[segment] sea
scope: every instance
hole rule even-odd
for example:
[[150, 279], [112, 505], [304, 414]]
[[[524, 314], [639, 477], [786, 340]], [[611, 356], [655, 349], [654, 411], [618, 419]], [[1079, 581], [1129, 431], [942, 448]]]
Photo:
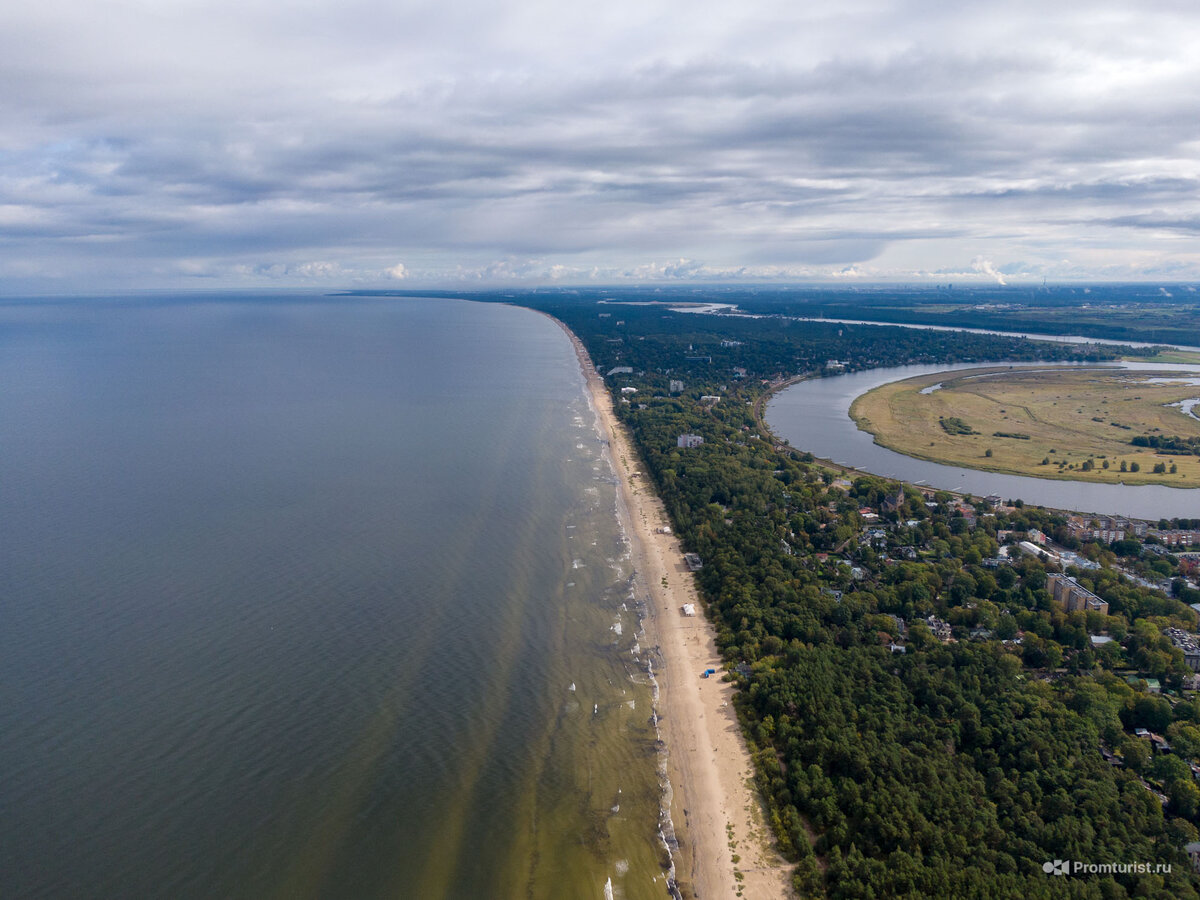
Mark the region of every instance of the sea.
[[287, 295], [189, 294], [0, 300], [0, 897], [275, 898], [659, 898], [667, 896], [672, 863], [655, 705], [654, 662], [615, 505], [615, 481], [571, 344], [555, 322], [524, 308], [441, 299]]

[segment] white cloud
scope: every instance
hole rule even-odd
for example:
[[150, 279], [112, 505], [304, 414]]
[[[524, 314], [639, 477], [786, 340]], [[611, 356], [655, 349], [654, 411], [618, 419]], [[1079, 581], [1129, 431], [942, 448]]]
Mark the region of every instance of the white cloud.
[[288, 269], [288, 273], [293, 273], [305, 279], [327, 279], [339, 277], [344, 274], [341, 265], [335, 262], [316, 261], [304, 263]]
[[388, 278], [399, 280], [403, 280], [409, 276], [408, 268], [402, 263], [398, 263], [384, 271]]

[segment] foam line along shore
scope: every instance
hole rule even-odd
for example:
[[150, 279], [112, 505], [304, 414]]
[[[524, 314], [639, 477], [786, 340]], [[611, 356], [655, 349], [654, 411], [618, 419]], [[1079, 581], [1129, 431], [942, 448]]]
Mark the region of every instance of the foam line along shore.
[[643, 469], [626, 429], [618, 422], [610, 395], [580, 340], [561, 322], [579, 358], [617, 478], [618, 511], [629, 541], [638, 594], [646, 599], [646, 638], [657, 645], [661, 660], [658, 713], [667, 755], [669, 812], [678, 844], [675, 862], [677, 883], [683, 896], [708, 897], [781, 898], [788, 895], [788, 865], [773, 849], [760, 800], [753, 786], [753, 767], [732, 704], [733, 687], [718, 677], [700, 678], [705, 669], [722, 667], [711, 624], [704, 618], [681, 615], [684, 604], [700, 605], [693, 574], [688, 570], [677, 538], [669, 530], [665, 507], [647, 482], [635, 476]]

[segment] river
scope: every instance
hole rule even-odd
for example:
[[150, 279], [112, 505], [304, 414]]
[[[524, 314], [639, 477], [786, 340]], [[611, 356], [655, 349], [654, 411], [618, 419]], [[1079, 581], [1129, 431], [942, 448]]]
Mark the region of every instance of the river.
[[[849, 415], [849, 407], [858, 396], [881, 385], [907, 378], [981, 367], [979, 362], [950, 365], [916, 365], [884, 368], [800, 382], [774, 395], [767, 406], [766, 418], [773, 431], [797, 448], [861, 470], [921, 485], [984, 496], [994, 494], [1035, 505], [1107, 515], [1121, 515], [1152, 520], [1200, 515], [1200, 490], [1153, 485], [1137, 486], [1096, 484], [1001, 474], [950, 466], [910, 457], [875, 444], [872, 435], [859, 429]], [[1198, 372], [1200, 366], [1135, 363], [1121, 363], [1120, 367], [1135, 370]], [[1024, 363], [1016, 365], [1046, 368], [1053, 364]]]

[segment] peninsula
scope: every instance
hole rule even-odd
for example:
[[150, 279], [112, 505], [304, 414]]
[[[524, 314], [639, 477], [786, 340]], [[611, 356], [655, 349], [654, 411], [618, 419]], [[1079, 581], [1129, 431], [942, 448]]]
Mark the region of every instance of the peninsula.
[[884, 385], [856, 399], [850, 411], [859, 428], [872, 434], [877, 444], [910, 456], [958, 466], [1019, 475], [1100, 483], [1163, 484], [1175, 487], [1200, 487], [1200, 434], [1200, 420], [1191, 413], [1200, 392], [1200, 377], [1168, 371], [1132, 371], [1111, 368], [1034, 368], [990, 367], [917, 377]]

